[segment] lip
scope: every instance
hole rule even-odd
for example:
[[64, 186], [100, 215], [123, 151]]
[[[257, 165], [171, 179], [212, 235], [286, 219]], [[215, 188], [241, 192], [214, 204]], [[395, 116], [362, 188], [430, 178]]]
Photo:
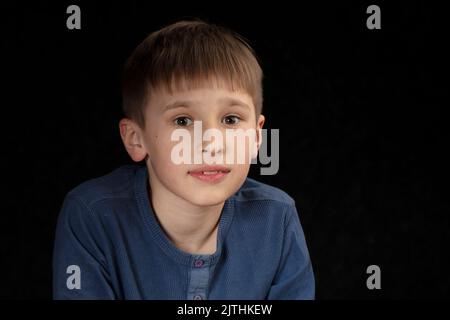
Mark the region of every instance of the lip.
[[[203, 166], [189, 171], [188, 174], [202, 181], [210, 183], [217, 183], [223, 180], [226, 176], [231, 170], [229, 168], [222, 166]], [[204, 173], [206, 172], [216, 172], [214, 173]]]

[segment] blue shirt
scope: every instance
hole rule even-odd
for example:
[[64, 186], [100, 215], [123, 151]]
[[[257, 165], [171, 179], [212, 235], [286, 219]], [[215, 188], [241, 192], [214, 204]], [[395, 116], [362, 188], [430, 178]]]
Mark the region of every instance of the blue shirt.
[[170, 299], [174, 300], [207, 299], [247, 299], [251, 300], [272, 299], [313, 299], [315, 292], [314, 276], [303, 232], [293, 199], [281, 190], [248, 178], [237, 192], [225, 202], [219, 221], [216, 253], [208, 255], [189, 254], [177, 248], [166, 235], [153, 212], [148, 195], [148, 172], [146, 166], [134, 165], [125, 165], [104, 176], [84, 182], [69, 192], [64, 200], [57, 224], [53, 261], [53, 291], [55, 299]]

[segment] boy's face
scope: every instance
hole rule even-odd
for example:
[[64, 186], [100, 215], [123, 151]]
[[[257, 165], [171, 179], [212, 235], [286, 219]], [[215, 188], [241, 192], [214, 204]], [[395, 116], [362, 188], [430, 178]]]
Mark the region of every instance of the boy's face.
[[[140, 132], [141, 157], [149, 156], [147, 164], [150, 175], [150, 182], [152, 190], [158, 188], [157, 192], [167, 192], [198, 206], [207, 206], [220, 204], [236, 192], [245, 180], [249, 171], [251, 154], [257, 155], [249, 151], [259, 147], [261, 139], [260, 130], [264, 122], [264, 116], [260, 115], [256, 120], [255, 109], [252, 99], [247, 93], [229, 90], [225, 88], [210, 87], [199, 89], [169, 93], [163, 90], [154, 91], [145, 112], [146, 125], [145, 130]], [[206, 142], [203, 135], [209, 129], [213, 129], [222, 134], [222, 139], [213, 138]], [[188, 133], [182, 138], [191, 137], [188, 141], [189, 148], [182, 148], [182, 153], [178, 152], [181, 146], [187, 145], [179, 136], [176, 140], [171, 136], [176, 132]], [[238, 128], [243, 132], [254, 132], [256, 136], [230, 137], [229, 132], [239, 132]], [[182, 164], [174, 159], [174, 155], [189, 154], [191, 161]], [[238, 139], [245, 140], [244, 148], [238, 148]], [[134, 160], [140, 161], [139, 157], [132, 156]], [[238, 153], [245, 153], [244, 157], [239, 157]], [[207, 166], [219, 166], [219, 168], [212, 168]], [[229, 142], [234, 139], [234, 146]], [[202, 170], [216, 169], [206, 172]], [[199, 126], [201, 120], [201, 133]]]

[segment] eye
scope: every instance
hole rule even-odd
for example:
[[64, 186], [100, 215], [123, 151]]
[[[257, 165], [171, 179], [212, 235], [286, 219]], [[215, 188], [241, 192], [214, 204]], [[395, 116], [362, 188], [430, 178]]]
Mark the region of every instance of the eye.
[[191, 124], [192, 124], [192, 120], [189, 118], [185, 116], [180, 116], [182, 117], [176, 117], [178, 118], [174, 119], [174, 124], [178, 126], [187, 126]]
[[234, 125], [240, 122], [241, 119], [238, 116], [234, 115], [231, 115], [224, 117], [223, 122], [224, 123], [228, 125]]

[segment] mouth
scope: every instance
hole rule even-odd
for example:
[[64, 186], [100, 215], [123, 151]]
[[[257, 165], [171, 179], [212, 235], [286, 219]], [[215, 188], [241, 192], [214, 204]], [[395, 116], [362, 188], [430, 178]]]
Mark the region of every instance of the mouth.
[[202, 181], [212, 183], [217, 183], [223, 180], [226, 176], [231, 170], [225, 167], [221, 166], [206, 166], [191, 170], [188, 173], [188, 174]]

